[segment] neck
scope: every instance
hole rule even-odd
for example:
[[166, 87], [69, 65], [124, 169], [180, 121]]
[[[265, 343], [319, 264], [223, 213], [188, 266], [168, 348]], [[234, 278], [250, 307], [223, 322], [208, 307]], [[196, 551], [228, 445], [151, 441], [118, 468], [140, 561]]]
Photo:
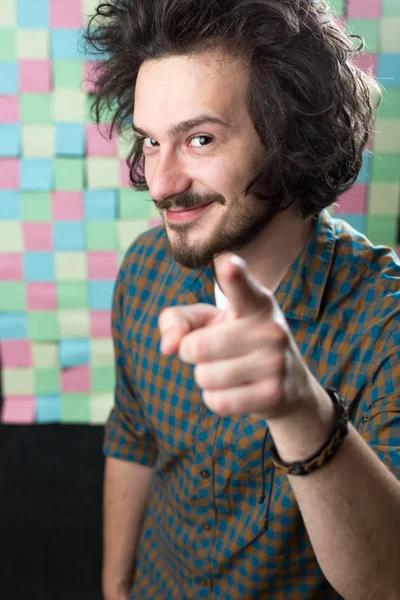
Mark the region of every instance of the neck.
[[[252, 243], [236, 253], [247, 262], [250, 274], [256, 278], [259, 283], [273, 292], [275, 292], [290, 267], [304, 247], [308, 240], [314, 222], [312, 218], [303, 219], [297, 206], [293, 205], [285, 211], [275, 216], [264, 231]], [[214, 261], [217, 265], [220, 257], [217, 257]]]

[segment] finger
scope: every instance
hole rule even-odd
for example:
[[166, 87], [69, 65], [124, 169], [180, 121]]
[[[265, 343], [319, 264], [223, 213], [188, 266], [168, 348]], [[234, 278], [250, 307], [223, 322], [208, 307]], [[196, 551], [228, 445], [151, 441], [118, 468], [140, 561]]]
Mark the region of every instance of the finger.
[[212, 305], [203, 303], [193, 305], [173, 307], [169, 307], [160, 313], [158, 321], [158, 325], [161, 336], [161, 351], [168, 354], [177, 352], [181, 339], [190, 332], [198, 328], [204, 327], [218, 318], [221, 311]]
[[258, 382], [223, 390], [211, 391], [203, 391], [203, 401], [211, 411], [221, 416], [236, 416], [252, 414], [257, 414], [265, 418], [270, 410], [273, 414], [282, 402], [284, 396], [283, 379], [276, 377], [271, 377]]
[[218, 280], [221, 288], [228, 300], [230, 308], [234, 318], [242, 317], [263, 312], [272, 312], [273, 308], [273, 296], [271, 292], [260, 284], [249, 272], [246, 262], [236, 255], [231, 255], [222, 262], [215, 266]]
[[285, 354], [282, 349], [276, 349], [272, 351], [266, 348], [262, 348], [248, 354], [234, 358], [226, 360], [197, 364], [194, 370], [195, 381], [199, 387], [206, 391], [222, 390], [241, 386], [259, 382], [267, 378], [274, 376], [284, 378], [286, 371]]
[[288, 341], [288, 332], [271, 320], [262, 323], [253, 317], [231, 321], [227, 321], [211, 327], [197, 330], [189, 333], [182, 340], [179, 347], [179, 355], [182, 360], [189, 363], [197, 363], [210, 362], [242, 356], [260, 348], [267, 347], [271, 350], [284, 348]]

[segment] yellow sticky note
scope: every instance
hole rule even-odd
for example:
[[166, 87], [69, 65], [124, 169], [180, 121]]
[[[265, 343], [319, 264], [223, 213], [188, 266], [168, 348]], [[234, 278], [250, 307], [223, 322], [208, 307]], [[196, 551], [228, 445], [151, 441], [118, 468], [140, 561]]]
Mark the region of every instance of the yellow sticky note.
[[0, 15], [0, 27], [16, 27], [16, 10], [15, 6], [16, 0], [2, 0], [1, 4]]
[[55, 153], [55, 139], [54, 126], [50, 125], [22, 125], [22, 149], [24, 157], [53, 157]]
[[400, 153], [400, 120], [396, 119], [388, 119], [386, 120], [380, 119], [375, 121], [375, 132], [373, 140], [373, 148], [374, 152]]
[[120, 185], [119, 158], [115, 157], [88, 157], [86, 163], [87, 187], [90, 189], [118, 189]]
[[93, 365], [110, 365], [114, 364], [114, 356], [113, 343], [111, 338], [105, 338], [103, 339], [92, 339], [90, 343], [91, 351], [91, 361]]
[[119, 136], [118, 135], [117, 142], [117, 147], [119, 159], [120, 158], [126, 159], [132, 150], [133, 146], [136, 136], [127, 132], [125, 132]]
[[87, 280], [87, 256], [85, 252], [55, 252], [55, 265], [56, 279], [60, 281], [74, 281], [78, 282]]
[[0, 252], [23, 252], [23, 244], [22, 227], [20, 222], [16, 221], [4, 221], [0, 223]]
[[54, 90], [54, 120], [62, 122], [85, 122], [85, 104], [86, 96], [84, 92], [78, 89], [76, 90], [68, 88], [58, 89]]
[[85, 309], [63, 309], [58, 311], [58, 322], [60, 337], [63, 338], [90, 338], [90, 326], [89, 311]]
[[117, 222], [118, 242], [118, 248], [124, 251], [126, 251], [134, 240], [142, 233], [150, 229], [150, 223], [149, 219], [136, 219], [132, 220], [120, 220]]
[[94, 14], [95, 12], [96, 7], [100, 4], [98, 0], [83, 0], [83, 14], [86, 16], [90, 15], [89, 16]]
[[33, 363], [35, 367], [48, 368], [59, 367], [59, 358], [58, 345], [54, 343], [32, 343], [32, 351]]
[[40, 29], [17, 29], [17, 56], [21, 59], [49, 59], [49, 34], [48, 30]]
[[106, 422], [111, 411], [114, 403], [114, 399], [113, 394], [99, 394], [90, 397], [90, 422], [93, 424], [103, 424]]
[[4, 394], [5, 396], [12, 395], [34, 395], [34, 385], [33, 370], [30, 368], [5, 368], [3, 372], [3, 378]]

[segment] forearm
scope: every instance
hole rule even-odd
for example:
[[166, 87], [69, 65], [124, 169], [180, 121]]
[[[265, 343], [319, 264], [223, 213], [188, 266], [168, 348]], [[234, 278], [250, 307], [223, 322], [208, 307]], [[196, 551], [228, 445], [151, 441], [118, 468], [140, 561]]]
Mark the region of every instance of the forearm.
[[[400, 484], [364, 441], [350, 424], [348, 434], [334, 457], [324, 466], [306, 476], [288, 476], [309, 536], [318, 561], [326, 577], [334, 588], [347, 600], [375, 600], [380, 597], [389, 600], [398, 600], [400, 596]], [[293, 421], [289, 422], [270, 423], [271, 434], [281, 458], [286, 461], [303, 460], [312, 454], [328, 437], [334, 416], [328, 404], [321, 404], [327, 409], [320, 412], [315, 422], [311, 419], [301, 427]]]
[[131, 585], [137, 543], [141, 532], [143, 518], [151, 487], [152, 475], [152, 469], [143, 465], [111, 458], [107, 458], [105, 467], [104, 488], [104, 523], [103, 532], [104, 540], [103, 563], [103, 592], [105, 597], [112, 597], [117, 589], [126, 589]]

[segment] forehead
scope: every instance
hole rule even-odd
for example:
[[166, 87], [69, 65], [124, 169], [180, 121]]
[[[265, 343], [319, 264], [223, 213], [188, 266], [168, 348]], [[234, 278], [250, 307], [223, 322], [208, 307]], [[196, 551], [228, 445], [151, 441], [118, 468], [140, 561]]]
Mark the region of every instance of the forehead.
[[136, 83], [134, 118], [136, 124], [159, 131], [173, 122], [194, 118], [201, 113], [208, 113], [234, 121], [239, 120], [245, 108], [245, 97], [247, 85], [247, 71], [245, 65], [240, 61], [216, 50], [190, 56], [173, 56], [144, 62], [140, 69]]

